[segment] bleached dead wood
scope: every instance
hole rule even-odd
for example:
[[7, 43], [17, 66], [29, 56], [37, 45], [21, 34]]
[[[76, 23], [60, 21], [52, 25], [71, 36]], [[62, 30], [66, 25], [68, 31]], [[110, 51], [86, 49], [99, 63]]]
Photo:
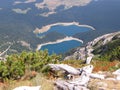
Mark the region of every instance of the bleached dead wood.
[[[115, 73], [116, 77], [112, 78], [106, 78], [107, 76], [107, 74], [103, 73], [92, 73], [93, 69], [93, 65], [89, 65], [84, 67], [83, 67], [79, 69], [74, 68], [73, 66], [72, 69], [73, 67], [76, 71], [77, 69], [80, 73], [79, 76], [76, 76], [78, 77], [72, 80], [59, 80], [55, 81], [55, 85], [56, 89], [54, 90], [89, 90], [87, 87], [91, 81], [91, 80], [96, 79], [100, 79], [102, 82], [102, 80], [106, 80], [119, 81], [120, 79], [120, 69], [119, 69], [112, 73], [113, 76]], [[65, 66], [63, 70], [63, 67], [65, 65], [59, 65], [61, 64], [57, 65], [60, 66], [58, 65], [62, 66], [62, 69], [59, 67], [59, 70], [62, 70], [68, 71], [70, 68], [69, 69], [65, 69], [65, 68], [69, 67], [70, 66], [66, 65], [67, 67], [66, 67]], [[56, 65], [55, 65], [57, 69], [58, 69], [58, 67]]]
[[117, 75], [116, 80], [120, 80], [120, 75]]
[[[90, 90], [86, 88], [87, 85], [90, 79], [90, 76], [88, 76], [92, 73], [93, 67], [93, 65], [89, 65], [79, 69], [75, 69], [75, 68], [67, 65], [61, 65], [63, 66], [58, 70], [62, 70], [60, 69], [65, 70], [71, 74], [74, 74], [75, 74], [75, 72], [76, 70], [79, 71], [79, 74], [81, 71], [81, 76], [79, 76], [79, 77], [74, 79], [71, 81], [66, 81], [62, 80], [64, 81], [59, 80], [55, 82], [55, 84], [57, 88], [57, 90]], [[71, 70], [71, 67], [72, 69], [73, 70], [75, 70], [74, 73], [73, 72], [73, 71], [72, 72], [72, 73], [70, 72], [72, 71], [68, 71]], [[59, 65], [57, 64], [59, 66], [61, 66], [59, 63]], [[52, 65], [53, 67], [53, 64]], [[67, 67], [64, 67], [65, 66]]]
[[101, 79], [105, 79], [105, 75], [95, 74], [91, 73], [90, 75], [89, 73], [90, 78]]
[[92, 56], [88, 57], [87, 56], [86, 63], [86, 64], [90, 64], [91, 60], [92, 60]]
[[120, 69], [117, 70], [112, 73], [112, 74], [116, 75], [116, 80], [120, 80]]
[[71, 83], [77, 85], [81, 85], [79, 86], [83, 85], [81, 86], [86, 86], [90, 78], [89, 75], [92, 73], [93, 69], [93, 65], [90, 65], [86, 66], [82, 68], [82, 72], [80, 77], [75, 79], [74, 81], [70, 82]]
[[81, 86], [86, 86], [88, 82], [90, 79], [88, 74], [84, 73], [78, 78], [74, 79], [75, 80], [68, 82], [71, 84]]
[[57, 71], [58, 70], [62, 70], [68, 72], [69, 74], [78, 75], [80, 74], [80, 71], [75, 68], [70, 66], [66, 64], [49, 64], [49, 65], [52, 69], [53, 70]]
[[117, 70], [112, 73], [112, 74], [116, 75], [120, 75], [120, 69]]
[[[77, 80], [74, 81], [56, 81], [55, 84], [57, 88], [57, 90], [90, 90], [86, 88], [86, 86], [89, 80], [89, 77], [88, 76], [87, 77], [85, 75], [84, 76], [82, 76], [82, 78], [77, 78]], [[85, 77], [83, 78], [83, 77]]]
[[82, 86], [68, 82], [61, 80], [63, 81], [59, 81], [55, 82], [56, 90], [90, 90], [84, 86]]
[[82, 68], [82, 73], [83, 71], [86, 72], [86, 74], [92, 73], [93, 69], [93, 65], [89, 65], [87, 66], [86, 66]]
[[[104, 73], [98, 74], [100, 73], [92, 73], [93, 69], [93, 65], [90, 65], [83, 67], [79, 69], [74, 68], [75, 67], [71, 67], [73, 68], [76, 70], [77, 70], [82, 74], [78, 74], [80, 75], [76, 78], [72, 80], [59, 80], [55, 81], [55, 86], [58, 88], [54, 90], [89, 90], [87, 87], [90, 81], [91, 78], [91, 81], [93, 77], [93, 79], [108, 80], [112, 80], [116, 81], [120, 80], [120, 74], [119, 70], [117, 70], [114, 72], [112, 73], [117, 75], [116, 76], [115, 78], [108, 79], [110, 78], [107, 79], [105, 74]], [[62, 69], [59, 67], [59, 70], [65, 70], [66, 70], [66, 71], [70, 69], [69, 67], [69, 69], [65, 69], [66, 68], [70, 66], [66, 65], [67, 67], [64, 67], [64, 69], [63, 68]], [[63, 65], [61, 65], [61, 66], [65, 66]], [[59, 66], [59, 65], [61, 64], [57, 65]]]

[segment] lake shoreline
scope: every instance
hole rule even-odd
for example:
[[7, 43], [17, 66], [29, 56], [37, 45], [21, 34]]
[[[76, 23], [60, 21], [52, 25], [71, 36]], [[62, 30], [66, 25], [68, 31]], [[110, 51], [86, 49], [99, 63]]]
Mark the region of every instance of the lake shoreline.
[[97, 30], [92, 26], [88, 25], [80, 25], [79, 22], [73, 22], [63, 23], [59, 22], [61, 23], [57, 23], [44, 26], [43, 27], [39, 29], [40, 28], [36, 28], [33, 32], [35, 34], [43, 33], [46, 32], [51, 29], [51, 27], [59, 25], [64, 26], [76, 25], [76, 26], [80, 27], [84, 27], [89, 28], [93, 30]]
[[83, 41], [79, 39], [72, 37], [67, 37], [69, 36], [66, 37], [62, 39], [57, 40], [53, 42], [49, 42], [40, 44], [37, 45], [36, 51], [40, 50], [42, 47], [43, 46], [53, 44], [63, 43], [62, 42], [74, 40], [79, 42], [82, 43], [83, 43]]

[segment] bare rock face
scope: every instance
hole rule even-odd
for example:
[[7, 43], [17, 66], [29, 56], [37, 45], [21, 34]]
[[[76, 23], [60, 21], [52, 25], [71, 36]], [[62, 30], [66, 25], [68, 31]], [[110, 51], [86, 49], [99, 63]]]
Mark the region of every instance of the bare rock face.
[[85, 47], [80, 47], [82, 48], [77, 48], [75, 52], [71, 55], [64, 58], [64, 60], [72, 59], [79, 60], [86, 60], [86, 51]]

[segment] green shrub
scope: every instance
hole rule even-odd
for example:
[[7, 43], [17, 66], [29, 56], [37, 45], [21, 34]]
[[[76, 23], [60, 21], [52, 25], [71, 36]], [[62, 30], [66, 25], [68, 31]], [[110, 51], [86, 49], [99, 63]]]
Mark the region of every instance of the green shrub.
[[58, 63], [61, 57], [61, 56], [55, 54], [49, 55], [47, 50], [43, 50], [45, 51], [28, 52], [23, 51], [21, 54], [13, 54], [9, 56], [8, 57], [6, 61], [5, 62], [3, 61], [0, 62], [0, 80], [3, 81], [6, 79], [10, 79], [14, 80], [19, 79], [24, 75], [29, 72], [34, 71], [39, 72], [43, 72], [45, 70], [45, 74], [47, 71], [43, 68], [43, 67], [48, 64], [51, 63]]

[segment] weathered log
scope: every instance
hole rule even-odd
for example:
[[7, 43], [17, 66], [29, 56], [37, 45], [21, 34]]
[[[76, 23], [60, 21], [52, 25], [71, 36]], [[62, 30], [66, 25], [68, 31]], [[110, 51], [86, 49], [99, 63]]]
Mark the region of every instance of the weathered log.
[[105, 75], [95, 74], [91, 73], [90, 75], [89, 73], [90, 78], [101, 79], [105, 79]]
[[86, 63], [86, 64], [90, 64], [91, 60], [92, 60], [92, 56], [88, 57], [87, 56]]
[[47, 64], [53, 69], [51, 70], [56, 70], [54, 71], [58, 70], [62, 70], [68, 72], [69, 74], [78, 75], [80, 74], [80, 71], [75, 68], [70, 66], [66, 64]]
[[120, 69], [117, 70], [112, 73], [112, 74], [116, 75], [116, 80], [120, 80]]
[[87, 77], [85, 76], [80, 77], [82, 78], [77, 78], [78, 80], [75, 79], [74, 81], [68, 82], [74, 85], [83, 86], [87, 86], [88, 83], [90, 79], [87, 75]]
[[87, 66], [86, 66], [82, 68], [82, 72], [86, 72], [87, 74], [92, 73], [93, 69], [93, 65], [89, 65]]
[[112, 73], [112, 74], [116, 75], [120, 75], [120, 69], [117, 70]]
[[92, 65], [87, 65], [89, 66], [86, 66], [80, 69], [82, 72], [80, 77], [72, 80], [73, 81], [56, 81], [55, 84], [57, 88], [57, 90], [90, 90], [86, 88], [87, 85], [90, 79], [89, 75], [92, 73], [93, 67]]
[[55, 82], [56, 88], [56, 90], [90, 90], [84, 86], [82, 86], [75, 84], [65, 81], [61, 80], [63, 81], [59, 81]]
[[66, 81], [59, 81], [61, 80], [55, 82], [55, 84], [56, 90], [68, 90], [68, 87], [64, 85], [64, 82]]
[[116, 80], [120, 80], [120, 75], [117, 75]]

